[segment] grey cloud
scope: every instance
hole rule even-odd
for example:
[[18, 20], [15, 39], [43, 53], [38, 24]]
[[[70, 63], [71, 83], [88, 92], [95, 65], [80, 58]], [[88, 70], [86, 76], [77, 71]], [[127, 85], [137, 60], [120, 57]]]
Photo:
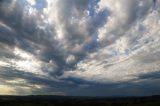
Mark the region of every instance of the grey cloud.
[[[120, 8], [112, 4], [112, 0], [104, 1], [106, 0], [62, 0], [54, 1], [50, 0], [42, 1], [37, 0], [35, 5], [31, 5], [25, 0], [20, 1], [16, 0], [1, 0], [0, 4], [0, 75], [3, 83], [9, 85], [13, 82], [8, 83], [4, 81], [16, 80], [17, 78], [24, 79], [29, 86], [24, 83], [18, 83], [16, 89], [22, 92], [24, 91], [23, 86], [33, 88], [35, 93], [43, 94], [46, 92], [50, 92], [62, 94], [81, 95], [91, 95], [93, 92], [102, 90], [101, 95], [105, 92], [104, 95], [114, 95], [116, 91], [116, 94], [121, 95], [120, 91], [126, 92], [121, 88], [117, 88], [125, 82], [133, 83], [136, 80], [141, 80], [144, 76], [146, 79], [150, 79], [143, 74], [150, 75], [150, 71], [159, 73], [158, 49], [159, 45], [158, 40], [159, 40], [158, 23], [154, 24], [151, 22], [158, 21], [159, 12], [156, 16], [151, 14], [152, 2], [149, 0], [129, 0], [115, 1]], [[137, 93], [143, 94], [147, 91], [143, 91], [143, 81], [138, 84], [131, 84], [131, 86], [141, 86], [137, 88]], [[39, 85], [43, 87], [40, 90], [33, 85]], [[98, 83], [102, 83], [102, 89], [97, 87]], [[132, 87], [126, 85], [125, 90]], [[150, 82], [145, 85], [155, 85]], [[154, 78], [157, 77], [151, 74], [153, 77], [153, 82], [155, 82]], [[70, 88], [76, 88], [73, 92]], [[147, 89], [154, 89], [152, 86]], [[96, 92], [92, 95], [99, 95]], [[133, 89], [126, 91], [127, 92], [132, 91]], [[107, 90], [112, 92], [110, 93], [106, 92]], [[76, 93], [81, 91], [85, 93]], [[114, 85], [106, 85], [112, 83]], [[112, 90], [113, 86], [116, 88]], [[159, 87], [155, 87], [157, 90]], [[108, 86], [109, 88], [105, 90]]]
[[[143, 18], [137, 18], [136, 21], [130, 21], [133, 22], [132, 26], [126, 31], [122, 30], [119, 32], [119, 30], [116, 32], [119, 33], [122, 31], [125, 34], [121, 35], [123, 36], [115, 35], [116, 39], [114, 37], [112, 38], [116, 41], [114, 43], [112, 39], [106, 38], [113, 44], [107, 45], [109, 44], [105, 43], [105, 47], [100, 48], [97, 52], [89, 54], [81, 63], [77, 65], [77, 69], [75, 69], [75, 71], [70, 70], [69, 72], [65, 72], [63, 77], [65, 78], [68, 77], [84, 79], [88, 81], [103, 83], [111, 83], [128, 81], [131, 82], [134, 80], [139, 79], [139, 75], [148, 74], [154, 72], [159, 72], [159, 60], [158, 62], [159, 52], [159, 36], [158, 38], [159, 32], [156, 26], [160, 25], [156, 22], [159, 20], [156, 16], [160, 13], [149, 11], [147, 10], [146, 16], [145, 14]], [[128, 17], [133, 13], [128, 12], [127, 17]], [[150, 4], [151, 2], [148, 1]], [[117, 28], [120, 29], [118, 26]], [[110, 28], [109, 25], [108, 28]], [[135, 3], [130, 3], [133, 4]], [[123, 13], [118, 13], [121, 14]], [[115, 26], [113, 27], [116, 28]], [[104, 29], [105, 31], [105, 26]]]
[[[106, 33], [105, 32], [103, 36], [107, 36], [101, 39], [101, 45], [104, 46], [109, 45], [113, 43], [115, 43], [115, 41], [125, 34], [136, 22], [137, 21], [138, 21], [144, 18], [148, 14], [149, 10], [151, 10], [152, 5], [150, 4], [152, 4], [151, 0], [141, 1], [137, 0], [131, 1], [133, 0], [125, 0], [121, 1], [117, 1], [115, 2], [121, 6], [116, 10], [111, 10], [115, 13], [110, 15], [112, 16], [111, 17], [118, 19], [112, 24], [115, 24], [113, 28], [109, 29], [109, 27], [108, 30]], [[139, 5], [142, 1], [143, 5], [141, 6]], [[122, 5], [128, 5], [124, 7], [120, 7], [122, 6], [124, 6]], [[106, 23], [106, 25], [108, 24], [110, 27], [110, 25], [111, 24]], [[104, 27], [104, 29], [105, 30], [107, 30], [106, 27]], [[108, 8], [107, 6], [106, 8]], [[103, 4], [103, 1], [102, 2]], [[115, 16], [116, 15], [118, 16]]]

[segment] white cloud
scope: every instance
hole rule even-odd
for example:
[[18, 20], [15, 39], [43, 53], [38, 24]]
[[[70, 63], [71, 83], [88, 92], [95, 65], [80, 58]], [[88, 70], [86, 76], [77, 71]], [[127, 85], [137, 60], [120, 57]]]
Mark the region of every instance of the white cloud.
[[[160, 44], [160, 40], [159, 33], [160, 35], [159, 26], [159, 17], [160, 13], [156, 12], [152, 13], [151, 10], [144, 18], [140, 18], [135, 21], [131, 27], [127, 30], [122, 30], [125, 31], [122, 36], [117, 39], [110, 45], [106, 45], [94, 53], [88, 54], [88, 56], [82, 61], [77, 65], [77, 69], [69, 71], [64, 72], [64, 74], [61, 78], [66, 78], [70, 77], [77, 78], [93, 82], [106, 83], [115, 83], [120, 82], [131, 81], [139, 80], [139, 77], [144, 75], [149, 74], [160, 71], [160, 65], [159, 67], [160, 61], [159, 62], [160, 56], [160, 50], [159, 52]], [[115, 24], [111, 24], [107, 24], [108, 27], [106, 27], [103, 29], [110, 32], [110, 28], [117, 28], [119, 33], [119, 30], [118, 28], [120, 23], [118, 23], [119, 19], [117, 16], [111, 16], [111, 18], [115, 19]], [[127, 8], [123, 8], [126, 3], [120, 1], [116, 1], [118, 2], [117, 6], [120, 8], [126, 9]], [[125, 19], [125, 17], [129, 17], [130, 13], [125, 12], [125, 16], [121, 19]], [[105, 36], [109, 36], [108, 33], [105, 33]], [[111, 9], [116, 7], [111, 5]], [[103, 30], [99, 30], [101, 34], [102, 32], [103, 34]], [[119, 10], [118, 15], [120, 14], [121, 15], [120, 11]], [[120, 3], [122, 6], [119, 7]], [[106, 3], [102, 3], [102, 5], [104, 4]], [[119, 35], [114, 35], [117, 36]], [[110, 23], [110, 19], [109, 22]]]
[[75, 56], [73, 55], [69, 55], [66, 60], [67, 63], [70, 64], [74, 63], [75, 61]]
[[45, 62], [37, 58], [37, 57], [30, 53], [19, 48], [15, 47], [14, 52], [13, 50], [14, 54], [14, 58], [10, 59], [6, 58], [0, 59], [3, 61], [0, 61], [0, 67], [10, 67], [14, 70], [15, 69], [21, 71], [27, 72], [37, 75], [41, 75], [39, 76], [45, 77], [49, 75], [49, 72], [53, 72], [56, 71], [57, 66], [56, 63], [51, 60], [49, 62]]
[[[151, 1], [149, 0], [144, 1], [134, 0], [120, 0], [122, 1], [116, 0], [101, 0], [99, 3], [99, 11], [104, 9], [108, 9], [111, 13], [111, 14], [108, 18], [108, 20], [106, 24], [102, 27], [99, 30], [99, 35], [98, 35], [100, 42], [101, 40], [102, 45], [106, 45], [106, 41], [107, 42], [108, 42], [107, 44], [114, 43], [114, 42], [119, 36], [123, 36], [128, 29], [132, 26], [132, 22], [134, 25], [135, 20], [136, 20], [144, 16], [145, 16], [146, 12], [150, 9], [151, 5]], [[141, 6], [139, 6], [139, 2], [140, 3], [143, 2], [143, 5]]]
[[44, 74], [41, 70], [42, 61], [41, 63], [37, 58], [36, 60], [35, 56], [25, 51], [20, 49], [21, 48], [15, 48], [14, 53], [16, 58], [11, 60], [12, 62], [11, 64], [13, 68], [17, 69], [18, 70], [22, 70], [27, 72], [31, 72], [31, 73], [43, 75]]
[[33, 6], [34, 5], [36, 4], [36, 0], [27, 0], [28, 3]]

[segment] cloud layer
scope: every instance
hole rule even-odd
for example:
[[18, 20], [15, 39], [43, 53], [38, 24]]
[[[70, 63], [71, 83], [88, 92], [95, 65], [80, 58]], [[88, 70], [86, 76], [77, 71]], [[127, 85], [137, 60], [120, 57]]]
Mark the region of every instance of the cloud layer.
[[[159, 27], [160, 25], [160, 15], [159, 10], [160, 2], [159, 0], [155, 3], [151, 0], [94, 0], [20, 0], [22, 1], [14, 0], [1, 0], [0, 5], [0, 81], [1, 79], [0, 88], [4, 94], [49, 94], [72, 95], [89, 95], [93, 96], [96, 95], [103, 96], [107, 95], [111, 96], [116, 95], [123, 95], [124, 91], [129, 95], [135, 95], [130, 91], [134, 91], [138, 95], [145, 95], [160, 94], [160, 86], [156, 86], [159, 80], [160, 65], [160, 35]], [[154, 92], [147, 93], [147, 89]], [[149, 87], [144, 90], [146, 85]], [[107, 91], [112, 93], [103, 93]], [[76, 88], [73, 90], [69, 90], [72, 88]], [[100, 89], [99, 86], [103, 86]]]

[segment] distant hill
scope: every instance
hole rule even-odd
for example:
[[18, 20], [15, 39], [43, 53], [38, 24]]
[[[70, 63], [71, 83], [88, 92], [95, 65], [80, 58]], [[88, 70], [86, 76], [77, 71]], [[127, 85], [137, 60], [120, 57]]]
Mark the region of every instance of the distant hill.
[[61, 96], [43, 95], [32, 95], [30, 96], [0, 96], [0, 106], [65, 106], [63, 105], [72, 106], [160, 106], [160, 96], [156, 96], [140, 97], [119, 97], [114, 98], [106, 97], [84, 97], [66, 96]]

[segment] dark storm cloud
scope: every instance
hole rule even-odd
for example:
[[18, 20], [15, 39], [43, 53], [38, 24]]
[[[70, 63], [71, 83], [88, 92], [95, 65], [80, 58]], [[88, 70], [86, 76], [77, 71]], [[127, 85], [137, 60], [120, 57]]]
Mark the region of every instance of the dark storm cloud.
[[[58, 65], [63, 66], [63, 54], [62, 56], [60, 50], [59, 52], [60, 47], [58, 47], [58, 42], [55, 41], [53, 37], [54, 36], [54, 32], [52, 28], [50, 28], [46, 30], [38, 29], [37, 22], [41, 20], [37, 18], [40, 16], [36, 14], [38, 16], [25, 16], [27, 15], [24, 10], [25, 10], [25, 8], [19, 5], [18, 1], [13, 1], [11, 2], [13, 3], [9, 3], [5, 1], [4, 2], [1, 7], [1, 15], [0, 19], [3, 25], [0, 30], [1, 30], [1, 43], [3, 43], [7, 45], [10, 45], [14, 47], [18, 47], [35, 55], [43, 61], [49, 62], [50, 60], [55, 59]], [[36, 50], [40, 50], [40, 52], [38, 55], [36, 52]], [[46, 26], [49, 27], [51, 26]]]
[[[75, 1], [71, 0], [70, 2], [66, 1], [58, 1], [59, 8], [58, 9], [59, 17], [58, 15], [60, 24], [62, 24], [64, 36], [63, 40], [59, 42], [55, 39], [57, 35], [56, 35], [54, 25], [51, 25], [43, 23], [41, 17], [40, 19], [40, 15], [44, 15], [41, 13], [35, 12], [34, 15], [30, 15], [26, 9], [30, 7], [22, 7], [18, 1], [4, 1], [1, 5], [1, 9], [0, 11], [1, 15], [0, 19], [3, 25], [5, 25], [0, 29], [4, 32], [1, 33], [1, 42], [7, 45], [11, 44], [10, 45], [21, 48], [21, 49], [31, 53], [35, 55], [35, 56], [43, 61], [48, 62], [51, 60], [54, 60], [58, 66], [58, 71], [64, 70], [63, 68], [69, 69], [74, 67], [75, 64], [79, 61], [85, 57], [86, 53], [93, 50], [97, 48], [97, 44], [98, 44], [96, 40], [97, 39], [96, 34], [98, 26], [103, 23], [104, 17], [101, 22], [97, 23], [96, 20], [106, 16], [106, 11], [103, 11], [96, 16], [94, 22], [89, 21], [81, 26], [79, 23], [77, 23], [71, 24], [71, 18], [74, 17], [79, 19], [80, 21], [83, 15], [85, 18], [85, 12], [88, 7], [88, 1], [84, 0], [80, 1]], [[74, 58], [73, 62], [69, 63], [66, 62], [68, 56], [73, 54]], [[44, 29], [39, 28], [39, 26], [44, 26]], [[37, 50], [41, 51], [37, 54], [36, 52]], [[93, 27], [93, 26], [97, 26], [97, 27]], [[85, 27], [85, 29], [83, 28], [81, 27]]]
[[[81, 59], [86, 55], [86, 53], [95, 49], [97, 45], [96, 46], [97, 40], [96, 42], [97, 37], [96, 32], [96, 27], [92, 27], [97, 25], [98, 24], [102, 24], [102, 21], [98, 23], [95, 22], [96, 20], [100, 18], [100, 17], [104, 17], [105, 11], [98, 14], [103, 14], [98, 17], [94, 17], [96, 18], [94, 22], [89, 22], [86, 23], [82, 26], [78, 24], [80, 23], [70, 24], [72, 16], [79, 18], [81, 15], [84, 16], [84, 13], [87, 8], [88, 1], [72, 1], [72, 0], [69, 2], [64, 0], [62, 4], [60, 0], [58, 3], [60, 7], [58, 10], [59, 15], [59, 20], [63, 25], [64, 39], [60, 42], [55, 39], [56, 35], [55, 33], [54, 26], [46, 25], [45, 29], [39, 29], [37, 25], [42, 24], [43, 27], [45, 25], [44, 24], [40, 18], [40, 14], [38, 13], [32, 16], [27, 16], [30, 15], [26, 13], [26, 8], [28, 7], [21, 7], [18, 1], [6, 1], [2, 4], [1, 9], [1, 21], [6, 27], [10, 28], [11, 31], [7, 31], [8, 29], [0, 29], [4, 31], [1, 34], [1, 42], [2, 42], [8, 45], [9, 44], [13, 46], [16, 46], [35, 55], [37, 55], [45, 61], [56, 60], [57, 64], [61, 67], [67, 65], [66, 61], [67, 55], [68, 57], [71, 53], [72, 54], [76, 57], [75, 61], [68, 67], [74, 67], [71, 65], [74, 65]], [[40, 54], [35, 54], [36, 50], [40, 50]], [[77, 29], [80, 27], [86, 27], [86, 29]], [[62, 48], [65, 44], [66, 48]], [[61, 42], [63, 42], [64, 45], [61, 45]], [[79, 49], [76, 49], [78, 45]], [[73, 11], [68, 11], [68, 10], [72, 10]]]

